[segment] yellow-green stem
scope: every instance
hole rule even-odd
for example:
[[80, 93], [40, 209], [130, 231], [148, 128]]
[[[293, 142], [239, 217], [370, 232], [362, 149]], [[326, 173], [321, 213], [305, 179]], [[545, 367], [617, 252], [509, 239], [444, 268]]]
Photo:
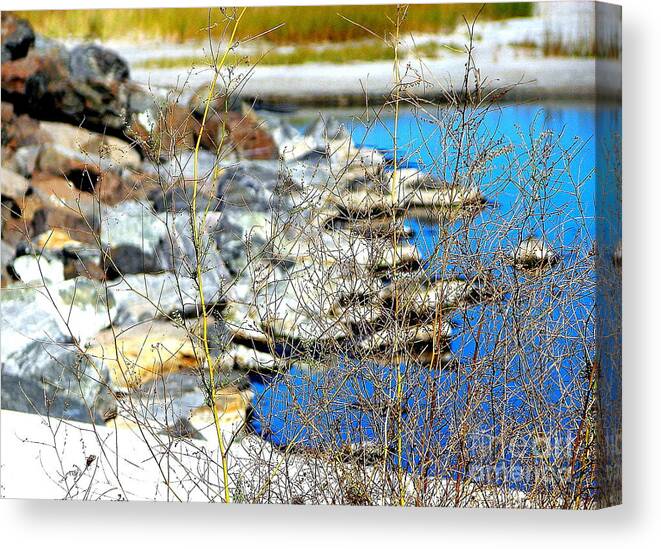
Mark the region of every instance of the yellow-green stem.
[[196, 255], [196, 273], [202, 317], [202, 339], [205, 358], [208, 366], [210, 389], [211, 408], [220, 452], [223, 475], [225, 503], [230, 503], [229, 480], [228, 465], [216, 402], [215, 371], [215, 364], [210, 352], [208, 338], [208, 318], [203, 288], [201, 259], [202, 246], [200, 232], [196, 217], [197, 196], [199, 179], [199, 167], [198, 160], [200, 145], [210, 106], [216, 86], [219, 73], [222, 69], [233, 46], [239, 23], [246, 9], [245, 6], [236, 18], [227, 47], [220, 61], [217, 65], [205, 102], [205, 107], [198, 136], [196, 141], [193, 158], [194, 175], [193, 180], [193, 195], [191, 207], [193, 239]]

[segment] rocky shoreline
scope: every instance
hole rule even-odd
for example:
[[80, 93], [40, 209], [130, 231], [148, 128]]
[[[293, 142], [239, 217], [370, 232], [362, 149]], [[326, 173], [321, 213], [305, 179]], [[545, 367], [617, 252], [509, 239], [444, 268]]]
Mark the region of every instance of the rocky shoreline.
[[[214, 438], [209, 389], [213, 383], [222, 428], [233, 434], [244, 431], [252, 397], [250, 375], [286, 371], [292, 364], [331, 365], [339, 359], [376, 361], [407, 360], [423, 368], [452, 368], [450, 312], [494, 297], [492, 281], [472, 276], [437, 277], [426, 270], [417, 248], [408, 242], [404, 218], [419, 209], [445, 223], [483, 210], [488, 201], [471, 181], [445, 182], [416, 168], [393, 168], [379, 150], [356, 147], [343, 125], [322, 117], [301, 134], [281, 117], [256, 110], [241, 100], [230, 102], [221, 93], [211, 98], [211, 116], [204, 118], [205, 86], [185, 103], [150, 94], [132, 80], [128, 65], [115, 53], [96, 45], [81, 44], [70, 50], [34, 34], [25, 23], [3, 13], [2, 116], [2, 408], [107, 425], [147, 425], [166, 436]], [[552, 262], [543, 243], [528, 242], [513, 256], [520, 268], [541, 268]], [[209, 379], [209, 359], [214, 363], [215, 379]]]

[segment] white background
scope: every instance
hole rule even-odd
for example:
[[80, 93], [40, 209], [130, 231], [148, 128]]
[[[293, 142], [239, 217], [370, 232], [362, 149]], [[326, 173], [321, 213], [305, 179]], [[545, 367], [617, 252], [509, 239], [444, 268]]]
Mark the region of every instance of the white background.
[[[657, 1], [623, 0], [624, 70], [624, 336], [624, 465], [625, 469], [624, 506], [596, 512], [425, 509], [323, 508], [280, 506], [229, 506], [197, 504], [92, 503], [37, 501], [0, 501], [0, 543], [4, 547], [138, 547], [258, 547], [388, 547], [392, 545], [411, 547], [528, 547], [589, 547], [658, 546], [661, 522], [659, 473], [661, 466], [660, 362], [657, 344], [661, 344], [659, 289], [661, 285], [661, 149], [659, 51], [661, 11]], [[129, 1], [67, 0], [58, 1], [3, 0], [2, 9], [67, 8], [210, 5], [203, 0], [186, 4], [183, 0], [133, 0]], [[233, 0], [233, 4], [258, 4], [267, 2]], [[322, 3], [293, 1], [279, 2], [291, 4]]]

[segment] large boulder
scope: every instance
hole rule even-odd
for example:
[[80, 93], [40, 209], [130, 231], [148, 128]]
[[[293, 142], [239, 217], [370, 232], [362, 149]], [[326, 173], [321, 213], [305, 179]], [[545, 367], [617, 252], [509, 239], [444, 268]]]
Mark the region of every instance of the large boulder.
[[[180, 318], [184, 316], [199, 316], [201, 312], [201, 304], [199, 288], [196, 280], [190, 277], [178, 276], [170, 272], [156, 274], [139, 274], [125, 275], [121, 279], [107, 283], [117, 305], [118, 314], [113, 323], [122, 328], [159, 318]], [[204, 299], [209, 313], [219, 310], [219, 305], [223, 305], [229, 293], [224, 278], [215, 271], [208, 271], [202, 274]]]
[[4, 362], [36, 341], [43, 341], [84, 344], [112, 322], [117, 312], [115, 300], [111, 294], [106, 294], [103, 286], [96, 282], [81, 278], [54, 284], [27, 286], [14, 286], [3, 289], [0, 299], [2, 333], [1, 334], [2, 347], [0, 354]]
[[250, 258], [258, 257], [261, 252], [269, 241], [271, 218], [270, 214], [259, 211], [252, 211], [247, 208], [232, 207], [226, 206], [218, 220], [217, 227], [213, 234], [222, 258], [233, 277], [239, 275], [246, 267]]
[[3, 12], [1, 16], [1, 34], [2, 38], [1, 55], [1, 59], [2, 63], [18, 59], [25, 57], [35, 41], [35, 35], [28, 21], [18, 18], [10, 13]]
[[33, 48], [26, 57], [2, 62], [2, 86], [3, 98], [15, 104], [19, 110], [26, 112], [39, 119], [54, 120], [63, 120], [87, 126], [122, 130], [130, 116], [129, 108], [130, 86], [128, 82], [128, 69], [126, 63], [114, 53], [99, 46], [87, 44], [75, 47], [70, 53], [60, 47]]
[[141, 273], [153, 273], [167, 270], [167, 266], [159, 255], [159, 246], [162, 240], [167, 238], [167, 227], [163, 220], [144, 205], [138, 202], [127, 201], [110, 208], [105, 208], [102, 213], [100, 240], [103, 247], [108, 253], [106, 271], [111, 278], [115, 278], [121, 275]]
[[150, 322], [144, 322], [120, 331], [112, 330], [105, 330], [98, 335], [88, 350], [89, 355], [105, 363], [109, 370], [113, 386], [123, 391], [172, 373], [187, 369], [195, 370], [203, 360], [204, 353], [198, 342], [198, 337], [193, 331], [162, 320], [154, 320]]
[[115, 303], [98, 284], [83, 278], [40, 287], [13, 286], [4, 289], [0, 295], [1, 329], [2, 407], [87, 421], [99, 419], [94, 409], [108, 381], [108, 373], [103, 364], [96, 364], [83, 354], [84, 345], [101, 330], [110, 324], [115, 315]]
[[63, 123], [42, 121], [39, 125], [42, 142], [54, 143], [61, 147], [82, 154], [91, 163], [101, 166], [105, 170], [111, 170], [118, 171], [123, 168], [139, 169], [141, 162], [140, 155], [126, 142], [118, 138], [87, 130], [77, 126]]
[[216, 195], [221, 200], [223, 205], [244, 208], [252, 211], [269, 212], [275, 209], [286, 209], [286, 191], [290, 190], [293, 185], [289, 171], [281, 167], [278, 162], [264, 161], [243, 161], [223, 168], [220, 173], [215, 183]]
[[117, 54], [110, 50], [94, 44], [83, 44], [73, 48], [70, 53], [69, 67], [72, 78], [78, 81], [85, 81], [96, 84], [101, 83], [111, 87], [118, 82], [126, 82], [129, 78], [129, 68], [127, 62]]
[[[37, 414], [48, 417], [101, 424], [103, 420], [102, 411], [108, 408], [107, 402], [111, 398], [107, 390], [107, 373], [91, 362], [75, 346], [60, 344], [51, 344], [44, 342], [31, 347], [20, 357], [25, 369], [16, 368], [18, 360], [12, 362], [11, 367], [3, 368], [1, 375], [1, 393], [0, 406], [4, 409]], [[29, 367], [39, 364], [39, 368]]]

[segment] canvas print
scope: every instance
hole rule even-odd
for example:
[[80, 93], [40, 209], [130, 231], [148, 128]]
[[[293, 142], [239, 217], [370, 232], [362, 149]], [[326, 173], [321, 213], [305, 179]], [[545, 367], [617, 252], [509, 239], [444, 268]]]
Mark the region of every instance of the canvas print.
[[26, 11], [2, 12], [1, 488], [3, 497], [99, 500], [201, 501], [217, 503], [595, 509], [621, 502], [621, 9], [613, 4], [573, 2], [395, 4]]

